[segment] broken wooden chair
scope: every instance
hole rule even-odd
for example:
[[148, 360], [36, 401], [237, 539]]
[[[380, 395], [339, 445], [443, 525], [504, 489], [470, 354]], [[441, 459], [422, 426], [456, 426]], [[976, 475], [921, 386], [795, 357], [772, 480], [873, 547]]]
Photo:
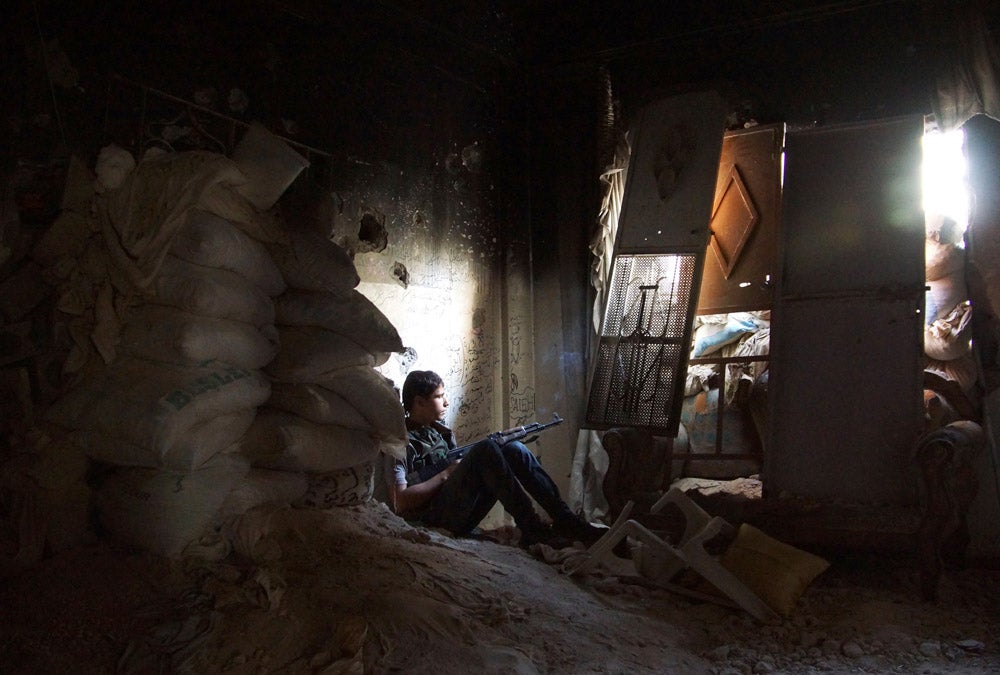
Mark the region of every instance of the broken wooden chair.
[[[634, 503], [628, 502], [606, 534], [590, 547], [585, 555], [569, 559], [563, 564], [563, 572], [572, 575], [585, 573], [601, 566], [613, 574], [641, 576], [657, 586], [699, 599], [742, 609], [764, 623], [779, 621], [779, 615], [740, 579], [722, 565], [717, 557], [706, 548], [706, 544], [721, 534], [733, 533], [734, 527], [721, 517], [709, 515], [677, 487], [672, 487], [651, 507], [650, 512], [656, 514], [670, 503], [679, 508], [684, 518], [683, 532], [676, 543], [646, 527], [630, 516]], [[675, 582], [676, 578], [685, 570], [693, 571], [717, 589], [722, 595]], [[632, 560], [628, 561], [613, 555], [612, 549], [627, 536], [637, 540], [632, 550]]]

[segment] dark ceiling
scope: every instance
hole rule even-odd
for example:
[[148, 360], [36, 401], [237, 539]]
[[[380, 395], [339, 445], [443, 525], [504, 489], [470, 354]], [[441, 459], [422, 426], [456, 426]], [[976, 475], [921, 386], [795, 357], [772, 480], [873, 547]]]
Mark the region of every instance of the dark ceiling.
[[[955, 35], [951, 30], [936, 31], [927, 16], [948, 17], [954, 6], [980, 2], [991, 26], [996, 27], [1000, 4], [976, 0], [703, 0], [680, 2], [665, 0], [257, 0], [207, 2], [203, 0], [75, 0], [21, 0], [12, 8], [6, 30], [15, 33], [3, 41], [5, 90], [14, 96], [5, 110], [12, 115], [41, 106], [48, 93], [23, 85], [39, 79], [39, 45], [56, 43], [80, 76], [79, 86], [59, 91], [66, 107], [87, 98], [102, 105], [105, 76], [112, 73], [189, 99], [197, 89], [211, 86], [223, 94], [235, 86], [247, 91], [253, 108], [246, 113], [275, 126], [293, 118], [323, 148], [348, 143], [360, 146], [421, 126], [438, 124], [449, 103], [468, 96], [486, 101], [493, 92], [513, 95], [554, 82], [592, 79], [597, 67], [607, 68], [617, 97], [635, 100], [654, 88], [712, 82], [739, 106], [746, 100], [758, 120], [813, 121], [888, 115], [925, 96], [927, 66]], [[489, 117], [489, 109], [468, 116]]]
[[260, 0], [288, 13], [312, 20], [334, 21], [358, 8], [379, 13], [391, 22], [401, 22], [417, 33], [424, 32], [460, 46], [469, 53], [489, 54], [499, 61], [531, 71], [579, 61], [613, 62], [651, 55], [677, 55], [699, 45], [708, 45], [726, 52], [765, 36], [832, 32], [847, 44], [856, 36], [842, 32], [847, 24], [863, 22], [867, 30], [884, 34], [907, 33], [918, 27], [922, 16], [937, 7], [949, 10], [963, 4], [978, 4], [992, 26], [1000, 19], [1000, 3], [975, 0], [812, 0], [685, 0], [604, 0], [453, 0], [430, 2], [423, 0], [370, 0], [364, 3], [331, 3], [320, 0]]
[[[666, 2], [662, 0], [530, 2], [446, 2], [428, 3], [417, 0], [377, 0], [385, 8], [408, 13], [429, 28], [483, 50], [490, 50], [500, 58], [509, 59], [528, 69], [545, 68], [561, 63], [585, 60], [613, 61], [644, 54], [682, 51], [694, 44], [749, 38], [757, 31], [780, 29], [843, 18], [859, 12], [878, 12], [877, 16], [887, 23], [894, 15], [894, 6], [915, 5], [911, 0], [759, 0], [753, 3], [728, 0], [703, 0], [691, 2]], [[505, 41], [500, 38], [505, 31], [510, 38]]]

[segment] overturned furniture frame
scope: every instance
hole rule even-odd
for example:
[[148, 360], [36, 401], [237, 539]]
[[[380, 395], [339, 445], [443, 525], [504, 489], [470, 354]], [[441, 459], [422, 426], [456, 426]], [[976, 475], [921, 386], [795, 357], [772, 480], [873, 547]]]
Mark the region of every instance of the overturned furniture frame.
[[[676, 545], [629, 517], [633, 506], [632, 502], [627, 503], [610, 529], [589, 548], [586, 555], [567, 560], [562, 571], [571, 575], [585, 573], [599, 566], [603, 566], [618, 574], [626, 564], [639, 574], [660, 587], [699, 599], [741, 608], [762, 622], [769, 623], [781, 621], [777, 613], [706, 550], [705, 544], [720, 534], [733, 531], [733, 526], [723, 518], [709, 515], [677, 487], [672, 487], [649, 509], [654, 515], [671, 503], [679, 508], [685, 519], [684, 530]], [[702, 576], [726, 597], [701, 592], [672, 582], [680, 571], [688, 568]], [[633, 563], [628, 563], [611, 552], [619, 542], [630, 536], [641, 542], [633, 552]]]

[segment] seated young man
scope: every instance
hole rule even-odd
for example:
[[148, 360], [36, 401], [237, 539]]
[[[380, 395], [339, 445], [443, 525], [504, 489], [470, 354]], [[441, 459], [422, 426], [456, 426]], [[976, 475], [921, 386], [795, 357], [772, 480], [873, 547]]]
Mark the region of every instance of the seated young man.
[[[431, 526], [443, 528], [458, 536], [470, 534], [498, 500], [514, 519], [521, 534], [521, 545], [526, 547], [535, 543], [545, 543], [555, 547], [569, 546], [575, 540], [590, 546], [605, 531], [576, 516], [561, 498], [557, 487], [533, 454], [523, 443], [516, 441], [500, 446], [496, 441], [485, 439], [475, 444], [464, 456], [425, 481], [419, 478], [418, 469], [443, 459], [447, 451], [456, 447], [452, 431], [442, 423], [448, 404], [442, 379], [432, 371], [413, 371], [408, 374], [401, 391], [409, 438], [406, 459], [395, 463], [392, 476], [387, 476], [390, 505], [399, 516]], [[531, 497], [545, 510], [553, 521], [551, 526], [545, 525], [535, 510]]]

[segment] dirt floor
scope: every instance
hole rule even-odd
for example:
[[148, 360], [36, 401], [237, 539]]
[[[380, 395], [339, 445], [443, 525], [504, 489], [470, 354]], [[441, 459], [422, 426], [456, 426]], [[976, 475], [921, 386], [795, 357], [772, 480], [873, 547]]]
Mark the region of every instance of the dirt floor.
[[766, 626], [743, 612], [648, 586], [638, 577], [591, 573], [579, 578], [565, 575], [559, 565], [545, 561], [545, 550], [526, 551], [502, 541], [455, 539], [404, 523], [379, 502], [324, 511], [256, 508], [203, 542], [184, 560], [172, 561], [99, 542], [47, 558], [0, 586], [0, 671], [7, 673], [150, 673], [154, 672], [237, 673], [783, 673], [1000, 673], [1000, 571], [985, 569], [950, 571], [942, 581], [937, 603], [920, 602], [918, 573], [911, 559], [854, 555], [830, 558], [831, 566], [808, 586], [789, 617]]

